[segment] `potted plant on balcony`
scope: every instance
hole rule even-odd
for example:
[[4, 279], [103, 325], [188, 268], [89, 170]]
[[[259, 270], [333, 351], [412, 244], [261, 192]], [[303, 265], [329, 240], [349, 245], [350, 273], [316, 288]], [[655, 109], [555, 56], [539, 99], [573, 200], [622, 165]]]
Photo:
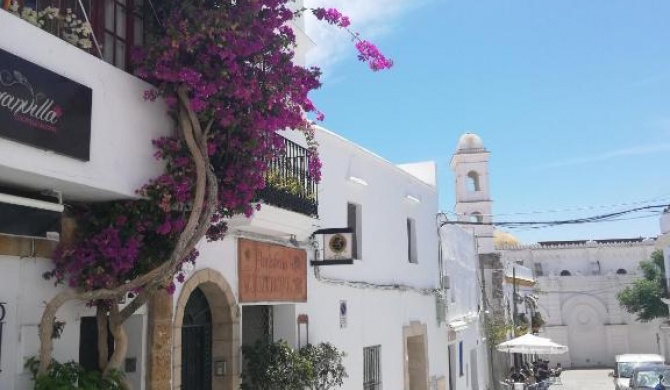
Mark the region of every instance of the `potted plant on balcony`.
[[9, 12], [46, 31], [82, 49], [90, 49], [92, 46], [92, 27], [87, 21], [81, 20], [73, 10], [69, 8], [62, 10], [58, 7], [50, 6], [37, 10], [26, 6], [22, 6], [16, 1], [12, 1], [8, 9]]

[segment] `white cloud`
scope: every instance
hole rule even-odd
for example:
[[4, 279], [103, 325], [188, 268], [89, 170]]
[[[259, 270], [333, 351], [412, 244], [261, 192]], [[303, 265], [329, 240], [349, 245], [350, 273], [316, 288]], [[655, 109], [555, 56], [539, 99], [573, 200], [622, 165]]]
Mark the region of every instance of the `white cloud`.
[[575, 166], [601, 162], [623, 157], [647, 155], [670, 151], [670, 143], [662, 143], [656, 144], [644, 145], [616, 150], [608, 151], [590, 156], [563, 160], [540, 166], [537, 168], [553, 168], [571, 166]]
[[[351, 19], [351, 30], [361, 33], [363, 38], [374, 42], [374, 38], [384, 35], [393, 30], [394, 25], [403, 14], [427, 1], [428, 0], [305, 0], [305, 7], [310, 8], [322, 7], [327, 8], [335, 8]], [[343, 30], [318, 20], [308, 13], [305, 17], [306, 32], [316, 45], [308, 54], [308, 65], [315, 65], [327, 70], [346, 56], [356, 61], [356, 52], [350, 35]], [[384, 53], [388, 52], [381, 48]]]

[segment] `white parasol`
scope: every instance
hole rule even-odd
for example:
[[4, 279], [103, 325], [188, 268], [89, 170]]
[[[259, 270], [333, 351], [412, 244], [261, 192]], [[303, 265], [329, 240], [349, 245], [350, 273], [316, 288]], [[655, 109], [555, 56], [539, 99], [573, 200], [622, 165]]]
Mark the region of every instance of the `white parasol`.
[[554, 342], [547, 338], [539, 337], [531, 334], [527, 334], [502, 343], [497, 346], [498, 351], [510, 353], [535, 354], [561, 354], [568, 351], [567, 347]]

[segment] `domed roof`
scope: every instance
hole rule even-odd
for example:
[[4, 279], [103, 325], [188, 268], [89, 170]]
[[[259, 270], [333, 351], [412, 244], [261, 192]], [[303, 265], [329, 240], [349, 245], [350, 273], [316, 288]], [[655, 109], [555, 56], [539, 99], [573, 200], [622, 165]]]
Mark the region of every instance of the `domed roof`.
[[521, 244], [519, 240], [510, 233], [499, 230], [494, 230], [494, 246], [497, 248], [505, 248], [516, 247]]
[[459, 139], [457, 147], [457, 151], [464, 151], [471, 150], [484, 149], [484, 145], [482, 140], [477, 134], [471, 133], [464, 133]]

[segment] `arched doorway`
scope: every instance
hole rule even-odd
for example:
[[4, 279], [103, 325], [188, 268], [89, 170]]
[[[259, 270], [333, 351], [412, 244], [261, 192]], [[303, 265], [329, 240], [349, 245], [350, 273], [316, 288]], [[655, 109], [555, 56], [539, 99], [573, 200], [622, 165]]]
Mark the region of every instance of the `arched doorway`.
[[568, 331], [569, 351], [572, 367], [577, 368], [604, 367], [612, 363], [612, 357], [608, 352], [608, 345], [605, 327], [607, 319], [607, 310], [605, 304], [597, 297], [586, 294], [579, 294], [571, 297], [563, 304], [562, 312], [565, 325]]
[[[240, 313], [232, 289], [225, 279], [218, 271], [211, 269], [203, 269], [192, 274], [181, 288], [175, 309], [174, 322], [174, 334], [172, 389], [197, 390], [206, 389], [227, 390], [240, 389], [240, 368], [241, 358], [239, 350], [240, 342]], [[203, 380], [197, 382], [189, 383], [191, 375], [201, 375], [197, 372], [202, 372]], [[207, 332], [207, 324], [209, 324], [209, 346], [201, 336]], [[202, 347], [192, 347], [200, 342]], [[198, 354], [192, 358], [193, 353]]]
[[184, 310], [184, 316], [182, 324], [182, 371], [182, 390], [211, 390], [212, 386], [212, 319], [210, 307], [206, 297], [200, 288], [196, 288], [191, 294]]

